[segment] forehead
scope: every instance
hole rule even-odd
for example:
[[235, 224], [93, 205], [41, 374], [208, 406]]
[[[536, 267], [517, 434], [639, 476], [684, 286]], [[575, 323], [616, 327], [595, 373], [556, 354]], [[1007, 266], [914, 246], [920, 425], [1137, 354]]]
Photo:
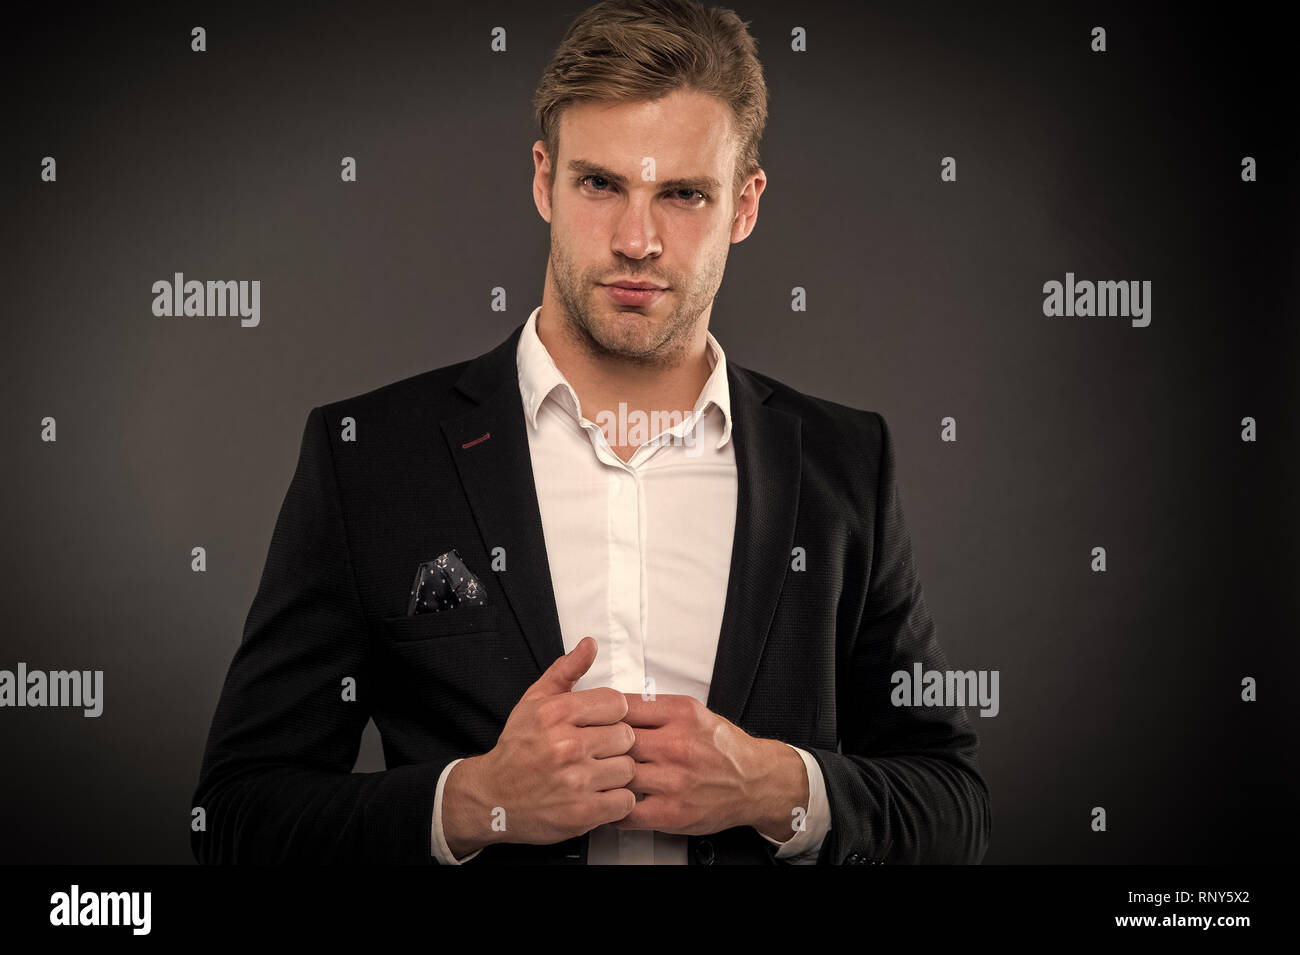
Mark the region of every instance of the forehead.
[[672, 167], [672, 172], [710, 172], [730, 168], [734, 146], [732, 140], [733, 118], [727, 104], [721, 99], [691, 90], [677, 90], [659, 99], [629, 102], [581, 102], [572, 104], [561, 113], [557, 162], [577, 155], [610, 166], [639, 170], [645, 156], [654, 157], [656, 164]]

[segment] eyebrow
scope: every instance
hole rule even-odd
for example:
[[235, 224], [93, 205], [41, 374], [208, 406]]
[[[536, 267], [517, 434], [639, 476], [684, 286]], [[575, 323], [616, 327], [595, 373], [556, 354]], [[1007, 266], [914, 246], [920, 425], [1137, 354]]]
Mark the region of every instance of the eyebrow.
[[[707, 193], [719, 193], [722, 185], [711, 176], [695, 176], [697, 177], [678, 178], [666, 180], [655, 180], [657, 186], [671, 190], [688, 188]], [[578, 159], [568, 162], [568, 168], [571, 173], [576, 173], [586, 176], [597, 176], [608, 180], [620, 186], [627, 186], [627, 178], [590, 161]]]

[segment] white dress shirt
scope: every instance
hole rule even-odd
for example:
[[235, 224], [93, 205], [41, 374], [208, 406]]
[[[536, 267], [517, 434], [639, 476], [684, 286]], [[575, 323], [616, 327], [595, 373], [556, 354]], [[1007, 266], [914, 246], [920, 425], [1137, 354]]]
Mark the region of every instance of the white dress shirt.
[[[516, 348], [519, 388], [526, 417], [531, 462], [565, 653], [589, 635], [597, 641], [597, 658], [573, 690], [609, 686], [625, 693], [683, 694], [707, 703], [727, 589], [737, 506], [737, 481], [725, 355], [712, 333], [706, 333], [711, 373], [692, 409], [679, 409], [684, 420], [669, 428], [648, 427], [644, 440], [626, 463], [611, 449], [600, 426], [582, 415], [577, 395], [553, 361], [535, 330], [540, 305], [527, 320]], [[588, 864], [687, 864], [687, 836], [648, 830], [621, 830], [607, 823], [589, 833]], [[775, 856], [793, 863], [814, 863], [831, 822], [823, 778], [814, 756], [793, 746], [805, 762], [810, 795], [803, 827], [784, 842], [762, 836], [780, 847]], [[440, 825], [443, 787], [456, 759], [442, 771], [435, 796], [431, 851], [442, 864], [461, 864], [475, 857], [453, 858]], [[628, 441], [615, 433], [615, 443], [637, 444], [635, 432]]]

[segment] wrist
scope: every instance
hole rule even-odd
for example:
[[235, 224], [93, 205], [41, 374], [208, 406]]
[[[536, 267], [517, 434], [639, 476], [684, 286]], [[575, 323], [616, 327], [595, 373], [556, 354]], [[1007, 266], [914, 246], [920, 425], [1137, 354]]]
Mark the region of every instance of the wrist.
[[442, 823], [443, 835], [448, 848], [457, 860], [499, 840], [492, 826], [494, 802], [491, 795], [489, 762], [486, 755], [464, 758], [452, 768], [444, 784], [442, 807]]
[[786, 842], [795, 835], [794, 822], [799, 815], [806, 814], [810, 792], [806, 768], [800, 755], [794, 748], [779, 740], [763, 739], [758, 751], [760, 774], [755, 798], [751, 801], [751, 819], [746, 823], [762, 834], [779, 842]]

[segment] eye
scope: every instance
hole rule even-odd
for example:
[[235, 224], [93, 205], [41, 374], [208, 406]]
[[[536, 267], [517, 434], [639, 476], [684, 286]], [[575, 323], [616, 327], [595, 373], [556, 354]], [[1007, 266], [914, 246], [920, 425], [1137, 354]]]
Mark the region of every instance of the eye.
[[[690, 188], [682, 188], [665, 193], [683, 202], [693, 205], [707, 204], [712, 201], [709, 195], [699, 190]], [[588, 175], [580, 178], [576, 181], [580, 186], [586, 184], [590, 181], [590, 188], [597, 192], [607, 192], [612, 190], [595, 184], [599, 183], [605, 186], [610, 186], [609, 180], [601, 176], [595, 175]]]

